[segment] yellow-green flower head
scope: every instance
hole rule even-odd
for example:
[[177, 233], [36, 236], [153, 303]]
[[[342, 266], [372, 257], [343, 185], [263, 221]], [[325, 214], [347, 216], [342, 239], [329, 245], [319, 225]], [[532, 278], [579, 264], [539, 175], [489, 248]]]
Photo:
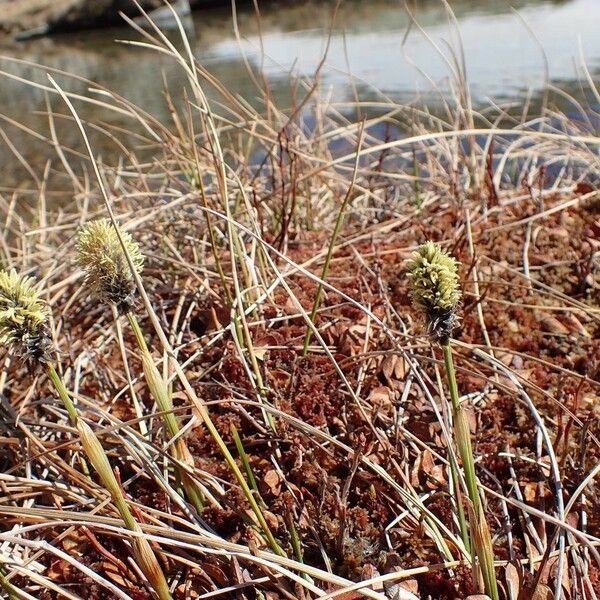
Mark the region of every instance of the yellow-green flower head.
[[[120, 310], [125, 311], [131, 307], [133, 294], [135, 289], [134, 279], [116, 231], [111, 221], [107, 219], [100, 219], [88, 223], [80, 232], [77, 246], [79, 266], [85, 271], [86, 281], [100, 300], [116, 304]], [[136, 272], [140, 273], [143, 266], [144, 258], [138, 245], [127, 232], [120, 230], [121, 235]]]
[[0, 344], [10, 346], [23, 357], [44, 360], [48, 358], [51, 345], [47, 334], [46, 325], [49, 315], [48, 307], [40, 297], [35, 288], [35, 280], [30, 277], [18, 275], [15, 269], [8, 271], [0, 269]]
[[422, 312], [427, 322], [430, 333], [439, 341], [445, 343], [448, 339], [456, 322], [456, 309], [461, 296], [459, 286], [456, 260], [450, 256], [436, 244], [430, 241], [420, 247], [414, 254], [408, 265], [408, 274], [411, 284], [413, 304], [418, 310]]

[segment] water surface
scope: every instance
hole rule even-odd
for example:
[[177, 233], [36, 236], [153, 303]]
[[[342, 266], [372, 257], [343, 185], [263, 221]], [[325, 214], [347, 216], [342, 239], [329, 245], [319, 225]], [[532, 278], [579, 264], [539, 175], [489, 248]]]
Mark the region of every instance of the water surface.
[[[252, 7], [239, 7], [237, 16], [241, 39], [235, 37], [231, 10], [204, 10], [196, 13], [188, 26], [194, 52], [203, 65], [232, 91], [258, 106], [262, 92], [248, 75], [246, 64], [266, 75], [275, 102], [284, 106], [291, 102], [290, 79], [313, 75], [331, 38], [321, 74], [322, 92], [341, 102], [351, 102], [357, 95], [361, 100], [409, 102], [418, 97], [433, 105], [454, 85], [449, 58], [459, 55], [462, 46], [471, 93], [476, 107], [513, 99], [516, 104], [528, 103], [534, 113], [546, 80], [580, 99], [583, 60], [593, 80], [600, 71], [600, 2], [596, 0], [451, 0], [456, 20], [454, 24], [441, 0], [418, 0], [408, 3], [419, 26], [414, 25], [402, 2], [391, 0], [344, 0], [334, 21], [332, 2], [262, 3], [260, 28]], [[162, 92], [164, 78], [176, 95], [185, 87], [185, 78], [178, 66], [155, 53], [118, 44], [115, 40], [138, 37], [127, 27], [38, 39], [3, 49], [3, 54], [72, 72], [105, 85], [166, 121], [168, 113]], [[0, 105], [2, 113], [33, 128], [47, 131], [47, 120], [33, 113], [46, 111], [45, 93], [5, 77], [0, 78]], [[27, 136], [4, 124], [7, 134], [26, 160], [38, 165], [44, 153]], [[7, 147], [0, 139], [0, 172], [5, 182], [17, 183], [24, 173]], [[3, 59], [0, 69], [46, 84], [44, 72]], [[88, 118], [119, 123], [115, 115], [87, 111]], [[63, 142], [78, 145], [76, 132], [60, 130]], [[564, 110], [574, 110], [569, 102], [554, 95], [553, 100]], [[72, 89], [85, 91], [85, 86], [61, 80]]]

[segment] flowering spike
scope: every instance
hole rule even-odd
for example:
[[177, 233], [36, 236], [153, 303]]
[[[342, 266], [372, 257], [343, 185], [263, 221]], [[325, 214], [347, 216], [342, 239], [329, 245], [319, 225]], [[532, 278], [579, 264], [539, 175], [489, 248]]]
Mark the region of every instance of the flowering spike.
[[18, 275], [15, 269], [8, 271], [0, 269], [0, 343], [11, 347], [19, 354], [27, 359], [48, 360], [51, 349], [51, 344], [47, 332], [46, 325], [49, 315], [49, 311], [46, 305], [35, 288], [35, 280], [30, 277]]
[[[86, 281], [100, 300], [116, 304], [122, 312], [126, 312], [131, 307], [133, 294], [135, 289], [134, 279], [115, 228], [109, 219], [100, 219], [89, 223], [80, 232], [77, 245], [79, 266], [85, 271]], [[143, 267], [144, 257], [140, 250], [139, 246], [128, 233], [120, 231], [123, 240], [136, 272], [140, 273]]]
[[420, 247], [414, 254], [408, 265], [408, 275], [411, 282], [413, 304], [425, 317], [430, 334], [438, 341], [443, 344], [447, 342], [457, 321], [456, 309], [461, 296], [458, 281], [457, 262], [436, 244], [430, 241]]

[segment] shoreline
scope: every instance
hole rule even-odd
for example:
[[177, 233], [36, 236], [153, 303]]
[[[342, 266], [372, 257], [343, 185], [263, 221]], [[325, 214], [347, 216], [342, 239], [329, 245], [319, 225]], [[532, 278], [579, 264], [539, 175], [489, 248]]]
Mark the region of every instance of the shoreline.
[[[125, 23], [119, 13], [123, 11], [129, 17], [135, 19], [141, 16], [138, 8], [132, 2], [130, 9], [124, 11], [122, 6], [114, 0], [100, 0], [92, 2], [88, 0], [15, 0], [7, 4], [0, 0], [1, 15], [0, 20], [0, 45], [4, 46], [13, 43], [60, 33], [101, 29]], [[182, 17], [203, 9], [210, 10], [229, 7], [230, 3], [220, 0], [179, 0], [171, 3]], [[139, 5], [150, 14], [155, 10], [159, 21], [163, 21], [166, 8], [160, 0], [140, 0]], [[247, 4], [243, 0], [238, 5]]]

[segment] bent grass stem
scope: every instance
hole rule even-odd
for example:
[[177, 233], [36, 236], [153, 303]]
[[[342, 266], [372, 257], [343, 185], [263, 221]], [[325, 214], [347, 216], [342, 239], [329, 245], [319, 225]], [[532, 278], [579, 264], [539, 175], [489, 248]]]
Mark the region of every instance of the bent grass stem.
[[[58, 394], [66, 409], [71, 422], [78, 432], [88, 459], [94, 467], [127, 528], [138, 535], [142, 533], [141, 528], [133, 516], [101, 443], [93, 431], [79, 416], [77, 409], [72, 401], [62, 380], [52, 363], [47, 363], [47, 372]], [[154, 590], [161, 600], [173, 600], [164, 574], [148, 541], [143, 537], [136, 537], [131, 541], [138, 564]], [[84, 470], [88, 470], [85, 465]]]

